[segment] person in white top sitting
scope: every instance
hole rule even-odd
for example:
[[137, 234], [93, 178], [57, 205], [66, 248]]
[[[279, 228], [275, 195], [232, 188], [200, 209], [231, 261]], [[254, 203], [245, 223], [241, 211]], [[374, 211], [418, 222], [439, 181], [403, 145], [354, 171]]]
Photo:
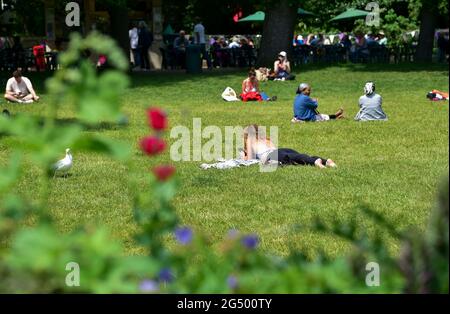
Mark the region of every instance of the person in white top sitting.
[[39, 101], [40, 97], [36, 95], [31, 82], [28, 78], [22, 76], [21, 70], [19, 69], [13, 72], [13, 77], [8, 80], [5, 93], [4, 98], [9, 101], [19, 103], [32, 103], [35, 101]]

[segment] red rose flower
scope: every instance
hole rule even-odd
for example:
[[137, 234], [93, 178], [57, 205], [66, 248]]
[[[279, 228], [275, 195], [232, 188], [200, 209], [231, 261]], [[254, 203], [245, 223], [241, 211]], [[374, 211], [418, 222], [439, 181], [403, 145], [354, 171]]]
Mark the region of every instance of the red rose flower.
[[147, 110], [148, 120], [149, 118], [149, 123], [152, 128], [157, 131], [162, 131], [166, 129], [168, 124], [167, 117], [166, 113], [162, 110], [158, 108], [151, 108]]
[[152, 169], [154, 170], [152, 170], [156, 178], [160, 181], [166, 181], [171, 177], [173, 176], [176, 171], [176, 168], [173, 166], [167, 165], [163, 165], [165, 166], [159, 166]]
[[161, 139], [157, 137], [151, 136], [152, 137], [147, 137], [141, 140], [140, 144], [142, 151], [148, 155], [155, 155], [160, 153], [164, 151], [166, 147], [166, 143]]

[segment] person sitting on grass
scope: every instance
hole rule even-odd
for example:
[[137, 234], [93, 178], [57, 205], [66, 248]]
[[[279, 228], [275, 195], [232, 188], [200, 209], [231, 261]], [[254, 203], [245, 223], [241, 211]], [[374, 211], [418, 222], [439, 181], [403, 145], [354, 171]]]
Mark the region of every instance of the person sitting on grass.
[[293, 123], [307, 121], [326, 121], [339, 119], [343, 119], [344, 110], [341, 108], [335, 115], [330, 115], [320, 114], [318, 110], [318, 99], [314, 99], [310, 97], [311, 91], [310, 85], [306, 83], [301, 83], [297, 90], [297, 95], [294, 104], [294, 117], [292, 120]]
[[275, 161], [282, 165], [302, 165], [315, 166], [322, 169], [327, 167], [336, 168], [337, 166], [333, 160], [300, 153], [295, 150], [287, 148], [277, 148], [273, 143], [256, 124], [248, 126], [244, 129], [244, 160], [251, 160], [258, 159], [261, 163], [266, 164]]
[[40, 97], [36, 95], [31, 82], [28, 78], [22, 76], [21, 70], [19, 69], [13, 72], [13, 77], [8, 80], [4, 97], [6, 100], [17, 103], [32, 103], [35, 101], [39, 101]]
[[367, 121], [380, 120], [385, 121], [388, 119], [385, 113], [382, 108], [382, 98], [379, 94], [375, 93], [375, 84], [372, 82], [366, 82], [364, 89], [364, 94], [366, 95], [360, 97], [359, 102], [360, 111], [358, 113], [355, 118], [356, 121]]
[[291, 68], [290, 63], [287, 58], [287, 52], [283, 51], [279, 53], [278, 58], [275, 62], [274, 64], [274, 68], [275, 76], [274, 80], [278, 80], [282, 81], [289, 80], [295, 80], [295, 76], [291, 74]]
[[257, 75], [255, 69], [251, 68], [248, 74], [248, 78], [243, 81], [242, 86], [242, 93], [240, 97], [244, 102], [251, 101], [274, 101], [278, 98], [275, 96], [270, 98], [266, 93], [260, 92], [259, 86], [259, 82], [257, 79]]

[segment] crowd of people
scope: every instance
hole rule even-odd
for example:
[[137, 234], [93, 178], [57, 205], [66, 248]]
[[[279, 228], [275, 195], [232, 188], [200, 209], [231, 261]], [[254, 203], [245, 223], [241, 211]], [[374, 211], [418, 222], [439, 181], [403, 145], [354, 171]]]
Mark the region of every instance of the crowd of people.
[[[315, 166], [319, 168], [337, 168], [336, 163], [331, 159], [305, 154], [290, 148], [277, 148], [270, 139], [261, 131], [256, 123], [245, 128], [244, 133], [244, 143], [243, 156], [240, 157], [246, 160], [258, 160], [263, 164], [277, 163], [281, 165], [300, 165]], [[311, 97], [312, 89], [311, 85], [307, 83], [302, 83], [297, 88], [296, 95], [293, 106], [293, 116], [292, 123], [318, 122], [345, 119], [344, 113], [344, 109], [340, 108], [335, 114], [330, 115], [326, 114], [322, 114], [318, 111], [319, 103], [318, 99]], [[359, 110], [357, 114], [354, 118], [355, 121], [388, 121], [387, 116], [382, 107], [382, 96], [376, 93], [375, 83], [370, 81], [365, 84], [363, 89], [364, 93], [360, 98], [358, 102]], [[259, 91], [258, 83], [255, 78], [254, 71], [251, 69], [248, 79], [244, 80], [242, 88], [243, 92], [254, 93]], [[261, 101], [265, 99], [255, 97], [253, 100], [257, 100]]]
[[58, 66], [57, 56], [62, 42], [58, 40], [55, 43], [54, 47], [50, 47], [48, 41], [44, 39], [39, 42], [36, 42], [33, 46], [25, 48], [22, 42], [22, 38], [18, 36], [0, 36], [0, 71], [11, 71], [20, 68], [27, 70], [35, 70], [39, 71], [56, 70]]
[[[258, 160], [263, 164], [273, 163], [274, 162], [283, 165], [304, 165], [315, 166], [321, 168], [337, 168], [336, 163], [331, 159], [314, 156], [302, 153], [290, 148], [277, 148], [270, 139], [260, 132], [258, 124], [254, 124], [245, 128], [244, 137], [244, 146], [242, 158], [247, 161], [254, 160]], [[301, 83], [296, 90], [296, 95], [293, 104], [293, 116], [291, 123], [321, 122], [345, 119], [344, 110], [341, 106], [335, 114], [323, 114], [319, 112], [319, 99], [311, 97], [312, 91], [311, 85], [307, 83]], [[358, 100], [358, 106], [359, 110], [354, 119], [356, 121], [388, 121], [386, 113], [384, 112], [382, 96], [376, 92], [375, 82], [370, 81], [365, 84], [363, 89], [364, 93]], [[258, 76], [256, 70], [252, 68], [249, 72], [247, 78], [242, 81], [242, 92], [239, 98], [234, 97], [224, 97], [225, 100], [232, 101], [241, 100], [245, 102], [252, 101], [276, 101], [277, 97], [270, 97], [260, 89], [260, 81], [268, 80], [263, 76]], [[288, 55], [284, 52], [280, 52], [276, 61], [274, 68], [280, 67], [280, 63], [286, 62]], [[282, 66], [278, 73], [282, 77], [287, 77], [292, 75], [289, 66]]]
[[296, 57], [300, 59], [297, 63], [308, 63], [312, 59], [322, 59], [332, 61], [340, 61], [363, 62], [368, 61], [372, 54], [376, 55], [384, 52], [384, 57], [387, 58], [387, 50], [388, 39], [382, 30], [375, 34], [370, 32], [365, 34], [359, 30], [353, 34], [349, 34], [345, 32], [331, 35], [325, 35], [321, 33], [317, 34], [309, 34], [308, 36], [298, 35], [293, 39], [293, 44]]
[[179, 68], [184, 69], [186, 66], [186, 50], [189, 45], [200, 45], [201, 54], [203, 59], [206, 60], [208, 68], [219, 68], [235, 66], [248, 67], [256, 64], [256, 50], [254, 40], [243, 36], [234, 36], [230, 38], [225, 38], [225, 36], [211, 36], [208, 40], [205, 34], [205, 29], [200, 20], [194, 27], [193, 36], [187, 35], [186, 30], [180, 30], [177, 37], [173, 41], [173, 43], [169, 42], [167, 46], [167, 57], [172, 62], [169, 62], [172, 68]]
[[[388, 47], [389, 40], [383, 30], [376, 33], [365, 33], [357, 31], [353, 34], [343, 32], [332, 35], [317, 34], [297, 35], [293, 38], [293, 50], [292, 61], [296, 65], [312, 62], [343, 62], [347, 61], [354, 62], [390, 62], [392, 55], [397, 62], [400, 57], [396, 54], [406, 54], [405, 59], [413, 58], [415, 44], [409, 43], [411, 47], [406, 51], [402, 48], [394, 49]], [[239, 35], [231, 36], [211, 36], [202, 41], [202, 55], [206, 60], [209, 68], [214, 67], [228, 67], [233, 66], [248, 67], [255, 66], [258, 54], [258, 41], [256, 37]], [[185, 30], [181, 30], [176, 38], [168, 41], [166, 49], [169, 66], [173, 68], [185, 68], [186, 52], [186, 46], [197, 43], [196, 36], [200, 33], [203, 40], [204, 35], [204, 26], [198, 21], [191, 35]], [[447, 45], [448, 37], [437, 37], [437, 45], [439, 49], [438, 58], [442, 62], [448, 54]], [[195, 28], [200, 28], [201, 32], [196, 32]], [[404, 45], [409, 45], [407, 40]], [[416, 33], [412, 39], [417, 37]]]
[[293, 43], [294, 47], [297, 46], [308, 45], [316, 47], [327, 45], [339, 44], [343, 46], [349, 48], [354, 45], [359, 45], [359, 46], [367, 44], [370, 45], [387, 45], [388, 41], [384, 31], [379, 31], [376, 35], [371, 32], [364, 34], [361, 32], [356, 32], [354, 36], [351, 35], [345, 32], [340, 33], [336, 35], [325, 35], [321, 33], [317, 34], [309, 34], [305, 39], [303, 35], [298, 35], [294, 38]]

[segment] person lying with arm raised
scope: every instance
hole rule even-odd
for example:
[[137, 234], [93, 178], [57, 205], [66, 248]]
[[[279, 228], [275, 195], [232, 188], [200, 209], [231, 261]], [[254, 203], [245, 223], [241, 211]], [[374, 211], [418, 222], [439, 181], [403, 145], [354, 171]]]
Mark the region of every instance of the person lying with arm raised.
[[315, 166], [322, 169], [327, 167], [332, 168], [336, 168], [337, 166], [333, 160], [300, 153], [295, 150], [287, 148], [277, 148], [273, 143], [260, 129], [258, 125], [254, 124], [246, 127], [244, 130], [244, 160], [252, 160], [256, 159], [265, 164], [272, 162], [277, 162], [282, 165], [302, 165]]

